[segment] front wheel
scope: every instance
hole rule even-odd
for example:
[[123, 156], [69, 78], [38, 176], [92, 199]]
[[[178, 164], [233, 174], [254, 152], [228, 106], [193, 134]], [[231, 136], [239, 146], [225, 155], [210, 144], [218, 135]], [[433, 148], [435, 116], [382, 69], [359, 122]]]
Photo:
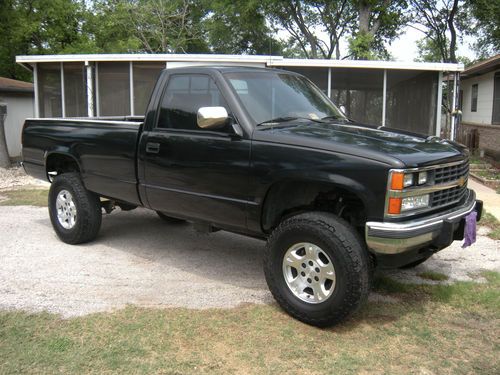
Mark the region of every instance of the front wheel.
[[70, 244], [77, 244], [92, 241], [97, 235], [101, 225], [102, 214], [100, 200], [98, 196], [86, 189], [77, 173], [67, 173], [56, 176], [50, 188], [48, 203], [49, 213], [52, 225], [58, 237], [64, 242]]
[[305, 323], [321, 327], [333, 325], [340, 322], [357, 309], [367, 298], [370, 290], [372, 266], [371, 260], [359, 235], [347, 222], [329, 213], [314, 212], [297, 215], [284, 221], [274, 230], [269, 239], [266, 250], [264, 269], [267, 283], [275, 299], [286, 312]]

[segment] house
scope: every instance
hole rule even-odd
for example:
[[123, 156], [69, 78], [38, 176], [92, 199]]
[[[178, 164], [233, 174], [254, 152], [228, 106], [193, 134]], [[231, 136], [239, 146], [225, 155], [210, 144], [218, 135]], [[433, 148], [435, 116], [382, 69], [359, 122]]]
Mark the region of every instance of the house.
[[306, 76], [337, 104], [344, 107], [348, 116], [353, 119], [364, 123], [407, 130], [430, 135], [441, 135], [441, 83], [444, 75], [455, 77], [463, 70], [463, 64], [400, 62], [309, 59], [291, 59], [278, 56], [247, 55], [187, 54], [82, 54], [78, 55], [44, 55], [16, 56], [17, 63], [32, 71], [35, 87], [35, 117], [143, 116], [152, 89], [161, 70], [190, 65], [239, 65], [276, 68], [297, 72]]
[[22, 127], [26, 118], [33, 117], [34, 113], [34, 85], [31, 83], [0, 77], [0, 103], [7, 104], [7, 114], [4, 126], [8, 152], [11, 159], [19, 159], [21, 155], [21, 137]]
[[480, 62], [469, 67], [461, 73], [460, 108], [462, 112], [462, 117], [460, 127], [461, 136], [460, 140], [466, 142], [469, 147], [477, 148], [496, 160], [500, 162], [500, 54], [488, 59]]

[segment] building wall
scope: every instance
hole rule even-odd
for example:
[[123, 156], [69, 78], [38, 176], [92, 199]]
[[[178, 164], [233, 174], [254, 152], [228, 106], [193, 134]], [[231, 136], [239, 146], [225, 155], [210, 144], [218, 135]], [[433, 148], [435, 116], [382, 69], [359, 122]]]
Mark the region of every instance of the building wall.
[[[461, 82], [461, 88], [463, 91], [462, 118], [462, 122], [482, 124], [491, 124], [492, 119], [493, 103], [494, 79], [495, 72], [491, 72], [479, 76], [470, 78]], [[471, 112], [471, 101], [472, 85], [478, 84], [478, 91], [477, 112]]]
[[17, 158], [21, 156], [21, 135], [24, 122], [26, 118], [33, 117], [34, 113], [34, 101], [33, 94], [28, 94], [4, 93], [0, 92], [0, 102], [7, 103], [7, 116], [5, 120], [5, 130], [7, 145], [10, 158]]

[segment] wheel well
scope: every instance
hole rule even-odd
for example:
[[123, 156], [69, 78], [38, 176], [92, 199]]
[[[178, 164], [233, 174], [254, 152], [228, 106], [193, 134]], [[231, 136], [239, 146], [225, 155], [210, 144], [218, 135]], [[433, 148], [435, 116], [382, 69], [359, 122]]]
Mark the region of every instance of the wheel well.
[[273, 185], [266, 196], [262, 216], [262, 224], [264, 231], [268, 232], [278, 225], [283, 219], [301, 212], [314, 211], [318, 211], [331, 212], [344, 219], [355, 227], [364, 227], [366, 220], [366, 215], [365, 206], [362, 200], [355, 194], [343, 188], [327, 183], [316, 183], [297, 181], [289, 181]]
[[63, 173], [72, 172], [81, 172], [78, 164], [74, 158], [70, 156], [63, 154], [55, 153], [51, 154], [47, 157], [46, 164], [46, 171], [49, 177], [49, 180], [55, 176]]

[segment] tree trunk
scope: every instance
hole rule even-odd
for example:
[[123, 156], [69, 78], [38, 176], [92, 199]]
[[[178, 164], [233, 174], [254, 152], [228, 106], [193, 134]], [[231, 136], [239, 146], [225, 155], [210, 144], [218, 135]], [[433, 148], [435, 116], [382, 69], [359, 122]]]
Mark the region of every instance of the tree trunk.
[[3, 103], [0, 103], [0, 167], [5, 168], [10, 167], [10, 160], [8, 152], [4, 126], [7, 113], [7, 105]]
[[369, 33], [369, 26], [371, 7], [367, 4], [362, 3], [364, 2], [360, 2], [359, 7], [359, 29], [360, 33]]
[[458, 62], [456, 56], [456, 39], [457, 39], [455, 26], [454, 23], [454, 18], [458, 9], [458, 0], [454, 0], [453, 6], [451, 10], [450, 15], [448, 19], [448, 24], [450, 31], [451, 36], [450, 41], [450, 49], [449, 53], [450, 59], [449, 59], [451, 63], [456, 63]]

